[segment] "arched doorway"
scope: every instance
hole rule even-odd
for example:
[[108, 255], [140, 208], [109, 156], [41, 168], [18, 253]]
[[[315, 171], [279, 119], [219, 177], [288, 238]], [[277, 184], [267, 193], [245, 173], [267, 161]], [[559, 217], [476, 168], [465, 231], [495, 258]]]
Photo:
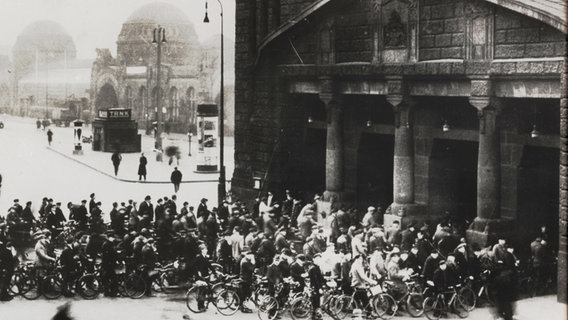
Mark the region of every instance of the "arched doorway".
[[384, 210], [393, 202], [393, 190], [394, 136], [390, 135], [367, 133], [363, 133], [359, 145], [357, 167], [357, 182], [358, 188], [357, 193], [359, 206], [364, 208], [370, 205], [375, 205], [380, 204]]
[[518, 171], [517, 192], [517, 221], [519, 226], [524, 229], [527, 236], [531, 240], [538, 234], [540, 226], [546, 226], [548, 230], [548, 243], [555, 248], [558, 243], [559, 170], [559, 150], [555, 148], [551, 148], [531, 146], [525, 146]]
[[436, 139], [433, 143], [429, 169], [429, 205], [431, 213], [437, 216], [441, 216], [448, 212], [452, 218], [465, 224], [465, 220], [471, 222], [476, 217], [477, 203], [477, 173], [478, 143], [474, 141], [444, 140], [440, 139]]
[[95, 103], [95, 107], [97, 111], [102, 109], [115, 108], [119, 107], [118, 101], [118, 97], [115, 90], [113, 86], [107, 83], [101, 87], [96, 97]]

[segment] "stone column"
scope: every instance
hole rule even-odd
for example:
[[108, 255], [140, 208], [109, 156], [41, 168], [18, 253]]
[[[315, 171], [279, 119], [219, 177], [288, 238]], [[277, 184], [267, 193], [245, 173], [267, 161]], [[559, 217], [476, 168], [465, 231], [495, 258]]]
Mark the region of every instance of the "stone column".
[[326, 153], [326, 190], [324, 194], [324, 199], [333, 202], [339, 200], [341, 194], [344, 188], [344, 161], [343, 112], [343, 108], [336, 96], [329, 94], [320, 94], [320, 98], [326, 106], [327, 120]]
[[500, 152], [500, 131], [497, 124], [498, 111], [492, 107], [487, 107], [479, 111], [480, 123], [478, 161], [477, 190], [477, 218], [482, 219], [500, 219], [501, 185]]
[[[412, 111], [412, 107], [408, 100], [403, 102], [401, 98], [397, 97], [387, 96], [387, 101], [393, 106], [395, 114], [395, 131], [393, 181], [393, 201], [395, 206], [414, 204], [414, 143], [413, 130], [410, 117]], [[398, 209], [395, 213], [400, 215]]]
[[470, 228], [467, 232], [468, 240], [483, 246], [494, 242], [499, 235], [503, 235], [509, 231], [510, 227], [506, 222], [501, 219], [500, 208], [501, 210], [501, 163], [500, 132], [498, 122], [498, 117], [500, 108], [496, 100], [486, 97], [472, 97], [469, 102], [477, 108], [479, 117], [479, 136], [478, 159], [477, 190], [477, 216]]

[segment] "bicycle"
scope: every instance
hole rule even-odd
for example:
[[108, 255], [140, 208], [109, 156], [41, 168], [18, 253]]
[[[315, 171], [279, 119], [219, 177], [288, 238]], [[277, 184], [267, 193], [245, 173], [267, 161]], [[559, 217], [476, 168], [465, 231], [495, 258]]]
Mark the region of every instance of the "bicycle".
[[[461, 318], [466, 318], [469, 314], [462, 302], [457, 289], [459, 285], [457, 286], [453, 286], [444, 291], [438, 292], [435, 296], [426, 298], [424, 301], [423, 307], [424, 313], [429, 320], [438, 320], [442, 316], [450, 312], [457, 314]], [[431, 281], [427, 281], [428, 286], [434, 287], [434, 283]], [[448, 301], [448, 296], [450, 297]]]
[[[419, 277], [418, 275], [411, 276], [409, 281], [403, 281], [406, 287], [403, 294], [397, 299], [393, 294], [393, 292], [395, 285], [394, 281], [386, 280], [383, 282], [383, 286], [386, 292], [392, 299], [395, 303], [389, 308], [383, 317], [388, 319], [395, 315], [400, 307], [402, 307], [413, 317], [421, 317], [424, 311], [423, 306], [424, 298], [420, 284], [415, 279]], [[390, 299], [386, 299], [387, 301], [391, 301]]]
[[276, 297], [268, 295], [258, 302], [258, 316], [260, 320], [275, 320], [280, 314], [286, 310], [290, 312], [292, 319], [297, 320], [308, 318], [312, 313], [312, 305], [307, 295], [309, 286], [306, 284], [305, 290], [301, 292], [291, 292], [299, 287], [299, 283], [288, 278], [284, 280], [284, 285], [289, 285], [290, 289], [288, 297], [282, 297], [281, 302]]
[[385, 293], [380, 283], [373, 286], [365, 286], [366, 293], [369, 299], [367, 304], [364, 306], [359, 303], [355, 298], [356, 290], [350, 295], [343, 294], [339, 299], [341, 299], [341, 309], [336, 316], [340, 319], [344, 319], [348, 314], [352, 314], [355, 309], [366, 310], [376, 314], [376, 316], [383, 318], [388, 312], [392, 313], [393, 307], [397, 304], [393, 297]]
[[192, 288], [189, 289], [186, 294], [186, 305], [188, 309], [194, 313], [200, 313], [207, 310], [209, 303], [212, 303], [220, 313], [226, 316], [232, 315], [237, 312], [240, 306], [240, 299], [236, 291], [230, 287], [222, 289], [219, 293], [215, 293], [210, 282], [211, 281], [197, 280]]

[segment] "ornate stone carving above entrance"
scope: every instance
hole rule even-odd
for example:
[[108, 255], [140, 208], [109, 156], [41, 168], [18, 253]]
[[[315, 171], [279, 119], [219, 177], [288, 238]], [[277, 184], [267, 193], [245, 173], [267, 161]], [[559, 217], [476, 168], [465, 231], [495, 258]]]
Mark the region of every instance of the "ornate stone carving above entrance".
[[376, 42], [374, 57], [373, 61], [385, 63], [402, 63], [410, 61], [416, 61], [417, 37], [417, 0], [376, 0], [373, 5], [377, 20]]

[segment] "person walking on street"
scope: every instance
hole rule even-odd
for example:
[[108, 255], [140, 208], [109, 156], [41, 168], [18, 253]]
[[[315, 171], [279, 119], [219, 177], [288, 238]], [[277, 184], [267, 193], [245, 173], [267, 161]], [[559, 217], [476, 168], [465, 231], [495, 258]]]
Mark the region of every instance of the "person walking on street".
[[144, 180], [145, 182], [146, 180], [146, 176], [147, 172], [146, 167], [147, 163], [147, 159], [144, 155], [144, 153], [141, 153], [141, 155], [139, 159], [139, 166], [138, 168], [139, 182], [142, 178], [143, 176]]
[[48, 129], [47, 133], [48, 143], [50, 147], [51, 145], [51, 143], [53, 139], [53, 131], [52, 133], [51, 129]]
[[114, 173], [116, 177], [117, 175], [120, 163], [122, 159], [122, 157], [118, 151], [115, 151], [111, 157], [112, 162], [114, 167]]
[[171, 181], [174, 185], [174, 189], [175, 193], [177, 193], [179, 189], [180, 184], [182, 180], [182, 173], [177, 169], [179, 168], [175, 167], [174, 170], [171, 175], [170, 179]]

